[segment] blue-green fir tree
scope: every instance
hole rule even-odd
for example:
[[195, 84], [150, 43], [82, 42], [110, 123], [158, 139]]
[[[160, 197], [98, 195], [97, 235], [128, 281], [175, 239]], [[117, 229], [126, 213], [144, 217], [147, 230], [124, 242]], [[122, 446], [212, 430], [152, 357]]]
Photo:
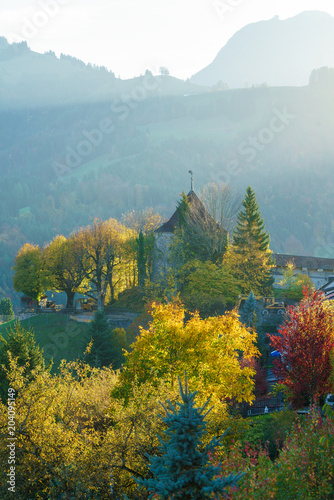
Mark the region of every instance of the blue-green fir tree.
[[221, 467], [211, 465], [209, 455], [215, 451], [216, 447], [221, 445], [221, 441], [225, 434], [218, 439], [214, 438], [204, 447], [202, 439], [206, 432], [206, 423], [205, 418], [211, 409], [206, 410], [210, 400], [201, 407], [196, 407], [194, 402], [197, 392], [189, 392], [186, 376], [184, 391], [179, 378], [181, 401], [174, 406], [168, 399], [168, 408], [162, 404], [167, 415], [162, 419], [168, 428], [164, 431], [168, 438], [164, 441], [159, 435], [161, 456], [150, 457], [150, 468], [153, 478], [143, 479], [136, 479], [137, 484], [147, 488], [150, 500], [156, 494], [160, 500], [202, 500], [206, 498], [219, 498], [218, 493], [225, 494], [227, 486], [235, 486], [244, 473], [231, 474], [227, 477], [218, 477], [221, 472]]
[[240, 312], [240, 320], [247, 326], [256, 327], [257, 309], [258, 309], [257, 305], [257, 301], [254, 294], [252, 290], [251, 291], [249, 295]]

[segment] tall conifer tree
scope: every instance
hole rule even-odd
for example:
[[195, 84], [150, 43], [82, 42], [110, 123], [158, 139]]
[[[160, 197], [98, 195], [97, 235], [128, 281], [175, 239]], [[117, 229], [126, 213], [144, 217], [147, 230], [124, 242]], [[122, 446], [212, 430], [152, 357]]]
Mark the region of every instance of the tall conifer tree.
[[268, 251], [270, 239], [269, 233], [264, 230], [264, 222], [261, 216], [255, 193], [249, 185], [247, 188], [245, 197], [242, 203], [244, 210], [240, 210], [238, 216], [238, 221], [235, 229], [233, 233], [233, 239], [232, 244], [240, 250], [245, 246], [249, 246], [253, 243], [257, 243], [259, 250], [264, 252]]
[[92, 365], [96, 367], [100, 367], [107, 366], [112, 363], [112, 347], [110, 339], [111, 333], [105, 313], [102, 311], [96, 311], [94, 318], [90, 325], [90, 331], [93, 342], [93, 347], [92, 345], [91, 351], [88, 357], [88, 362]]
[[0, 315], [9, 316], [7, 317], [13, 318], [14, 316], [14, 312], [11, 300], [10, 298], [5, 298], [0, 300]]
[[93, 343], [91, 350], [87, 358], [88, 363], [92, 366], [100, 368], [106, 366], [111, 366], [115, 370], [120, 368], [124, 360], [123, 353], [123, 349], [128, 347], [125, 330], [122, 328], [116, 328], [112, 330], [109, 326], [107, 317], [104, 311], [96, 311], [94, 318], [90, 326], [90, 332]]
[[272, 295], [272, 287], [274, 280], [271, 273], [271, 269], [274, 265], [269, 248], [270, 237], [268, 232], [264, 229], [264, 222], [261, 215], [254, 191], [248, 186], [245, 197], [242, 203], [244, 208], [239, 211], [237, 224], [233, 233], [232, 244], [229, 246], [224, 258], [224, 263], [233, 275], [238, 281], [243, 294], [249, 294], [251, 290], [257, 295]]

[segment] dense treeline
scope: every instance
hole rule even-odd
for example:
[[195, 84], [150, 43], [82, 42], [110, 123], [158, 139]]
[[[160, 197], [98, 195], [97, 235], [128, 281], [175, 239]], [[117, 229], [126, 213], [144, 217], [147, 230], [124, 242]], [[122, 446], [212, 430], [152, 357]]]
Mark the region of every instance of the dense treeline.
[[[107, 302], [113, 303], [121, 292], [137, 288], [140, 295], [147, 300], [161, 298], [166, 294], [181, 292], [184, 302], [193, 310], [198, 309], [203, 315], [215, 309], [221, 310], [236, 303], [239, 293], [248, 294], [251, 290], [258, 295], [272, 295], [272, 283], [271, 270], [273, 263], [269, 246], [269, 235], [265, 230], [254, 192], [251, 187], [247, 188], [242, 210], [237, 213], [239, 202], [228, 186], [221, 187], [216, 184], [203, 194], [207, 209], [194, 193], [189, 198], [183, 193], [176, 209], [177, 219], [173, 240], [163, 255], [156, 246], [154, 230], [160, 225], [161, 217], [150, 209], [141, 213], [133, 211], [123, 215], [123, 224], [114, 219], [103, 221], [96, 219], [92, 225], [82, 228], [71, 234], [69, 238], [58, 236], [43, 248], [27, 243], [19, 251], [15, 259], [13, 281], [14, 289], [33, 299], [37, 305], [45, 291], [65, 292], [67, 296], [66, 308], [73, 308], [75, 293], [83, 294], [95, 300], [98, 310], [103, 310]], [[205, 279], [201, 281], [200, 274], [204, 273]], [[233, 230], [234, 219], [237, 223]]]
[[[107, 296], [109, 301], [113, 302], [119, 293], [125, 289], [130, 289], [138, 285], [138, 269], [141, 263], [138, 258], [139, 240], [136, 232], [126, 227], [114, 219], [103, 221], [95, 220], [92, 225], [81, 229], [67, 238], [58, 235], [50, 244], [41, 249], [38, 245], [25, 244], [18, 253], [15, 260], [13, 281], [15, 290], [20, 291], [34, 300], [37, 305], [43, 294], [48, 290], [59, 292], [65, 292], [67, 296], [67, 308], [74, 308], [74, 297], [76, 293], [83, 294], [95, 299], [99, 310], [103, 310]], [[145, 257], [145, 274], [150, 271], [146, 267], [149, 258], [148, 252], [153, 253], [152, 244], [149, 249], [146, 244], [141, 260]]]

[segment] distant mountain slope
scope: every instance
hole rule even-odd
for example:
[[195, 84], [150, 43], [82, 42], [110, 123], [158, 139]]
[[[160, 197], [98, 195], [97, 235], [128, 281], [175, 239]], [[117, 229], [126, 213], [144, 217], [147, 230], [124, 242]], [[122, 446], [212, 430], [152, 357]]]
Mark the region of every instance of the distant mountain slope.
[[71, 105], [77, 103], [91, 103], [105, 101], [130, 92], [135, 94], [128, 97], [139, 101], [145, 96], [145, 92], [159, 89], [159, 95], [191, 94], [205, 92], [207, 88], [202, 88], [192, 83], [182, 81], [167, 75], [155, 77], [147, 71], [145, 81], [144, 75], [132, 79], [122, 80], [118, 78], [104, 67], [93, 66], [71, 56], [63, 55], [59, 58], [52, 52], [42, 54], [31, 51], [26, 42], [16, 43], [10, 45], [5, 38], [0, 37], [0, 110], [31, 108], [47, 106]]
[[248, 25], [236, 33], [220, 51], [212, 63], [197, 73], [191, 78], [191, 82], [201, 85], [212, 86], [220, 80], [228, 84], [229, 88], [242, 88], [246, 86], [259, 85], [265, 82], [270, 86], [300, 86], [307, 85], [310, 74], [313, 69], [325, 66], [334, 67], [334, 18], [327, 13], [316, 11], [307, 11], [292, 18], [282, 21], [276, 17], [267, 21], [263, 21]]

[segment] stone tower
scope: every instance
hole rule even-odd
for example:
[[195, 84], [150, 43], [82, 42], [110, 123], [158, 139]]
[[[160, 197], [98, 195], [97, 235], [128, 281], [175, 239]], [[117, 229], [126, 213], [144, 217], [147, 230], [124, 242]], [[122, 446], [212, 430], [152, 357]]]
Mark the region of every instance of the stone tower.
[[[162, 276], [170, 266], [169, 255], [169, 248], [174, 236], [175, 231], [179, 223], [179, 214], [176, 209], [171, 218], [155, 231], [155, 249], [154, 254], [153, 277], [155, 280]], [[188, 215], [190, 222], [195, 224], [198, 226], [207, 224], [216, 225], [216, 223], [194, 191], [191, 189], [187, 196], [189, 210]], [[193, 181], [191, 186], [193, 189]]]

